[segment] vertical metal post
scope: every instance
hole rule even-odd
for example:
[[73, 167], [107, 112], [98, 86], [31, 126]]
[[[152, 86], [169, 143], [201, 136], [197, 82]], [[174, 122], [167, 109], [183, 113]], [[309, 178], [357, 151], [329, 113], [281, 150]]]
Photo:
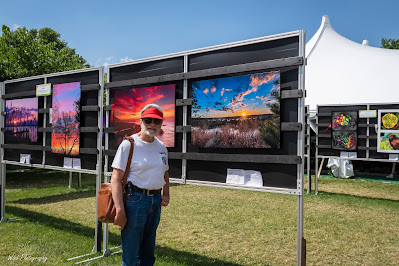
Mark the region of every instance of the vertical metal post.
[[[47, 127], [47, 113], [44, 113], [43, 128], [45, 128]], [[42, 165], [44, 166], [46, 161], [46, 151], [43, 149]], [[43, 146], [46, 146], [46, 131], [43, 131]], [[47, 97], [49, 96], [43, 96], [44, 100], [44, 104], [43, 108], [46, 109], [47, 107]], [[44, 80], [44, 84], [47, 84], [47, 77], [45, 77]], [[50, 115], [50, 111], [48, 114], [49, 115]]]
[[69, 172], [69, 188], [72, 188], [72, 182], [73, 172]]
[[[103, 223], [103, 255], [106, 256], [110, 255], [110, 251], [108, 245], [109, 236], [109, 232], [108, 223]], [[105, 158], [104, 173], [109, 172], [108, 166], [109, 162], [109, 156], [105, 154]], [[105, 89], [106, 93], [106, 105], [110, 105], [110, 90], [111, 89], [107, 88]], [[105, 144], [105, 150], [109, 150], [109, 133], [105, 133], [105, 141], [104, 146]], [[106, 117], [106, 128], [110, 127], [109, 126], [110, 120], [110, 111], [106, 111], [105, 115]], [[108, 67], [107, 78], [107, 82], [108, 84], [111, 80], [110, 73], [111, 71], [109, 67]], [[104, 183], [108, 183], [109, 181], [108, 176], [104, 175]]]
[[[187, 174], [187, 170], [186, 165], [187, 167], [187, 161], [186, 159], [182, 159], [182, 183], [186, 183]], [[183, 131], [182, 149], [182, 153], [186, 153], [187, 151], [187, 132]], [[183, 85], [183, 99], [187, 99], [188, 97], [188, 80], [184, 78]], [[183, 107], [183, 126], [187, 126], [187, 107], [185, 104]], [[184, 55], [184, 73], [188, 73], [188, 55]]]
[[[4, 162], [4, 149], [2, 148], [0, 149], [1, 163], [1, 173], [1, 193], [0, 206], [1, 204], [0, 210], [1, 218], [0, 222], [6, 222], [7, 220], [6, 216], [5, 215], [5, 197], [6, 177], [6, 165], [2, 162]], [[0, 109], [2, 113], [5, 111], [5, 101], [2, 96], [1, 99], [0, 104]], [[5, 83], [0, 83], [0, 89], [1, 95], [5, 95]], [[0, 130], [0, 143], [4, 145], [4, 132]], [[0, 114], [0, 124], [1, 128], [4, 128], [4, 116]]]
[[[369, 153], [370, 153], [368, 148], [370, 147], [369, 141], [370, 131], [369, 125], [370, 121], [369, 120], [371, 119], [367, 118], [367, 129], [366, 129], [367, 131], [366, 136], [367, 134], [366, 143], [366, 157], [368, 160], [370, 156]], [[367, 104], [367, 110], [370, 110], [370, 104]]]
[[[305, 253], [303, 242], [304, 240], [303, 232], [304, 224], [304, 159], [301, 163], [297, 165], [298, 181], [298, 186], [297, 213], [297, 265], [299, 266], [304, 265], [302, 259]], [[298, 133], [297, 155], [302, 158], [304, 157], [305, 129], [302, 125], [302, 129]], [[305, 84], [305, 65], [303, 65], [298, 67], [298, 77], [299, 89], [304, 92]], [[304, 105], [304, 97], [298, 99], [298, 122], [304, 125], [305, 124]], [[299, 34], [299, 56], [305, 57], [305, 31], [301, 30]]]
[[[99, 70], [99, 79], [100, 89], [98, 92], [98, 102], [99, 110], [97, 114], [98, 116], [98, 122], [99, 131], [97, 135], [97, 147], [98, 151], [97, 160], [96, 171], [97, 169], [96, 178], [96, 198], [95, 221], [95, 232], [94, 245], [92, 253], [101, 252], [101, 230], [99, 230], [100, 224], [98, 220], [97, 207], [98, 204], [97, 199], [98, 192], [100, 188], [101, 184], [102, 170], [102, 144], [103, 122], [103, 105], [104, 83], [104, 69], [102, 66]], [[79, 182], [81, 182], [81, 176], [79, 173]]]
[[81, 181], [81, 174], [79, 171], [78, 182], [78, 187], [81, 187], [82, 186]]
[[311, 178], [311, 168], [310, 164], [311, 158], [311, 136], [309, 111], [309, 107], [307, 108], [306, 117], [306, 132], [307, 136], [306, 140], [307, 146], [307, 171], [308, 179], [307, 177], [308, 183], [307, 194], [310, 194], [311, 192], [311, 183], [312, 185]]

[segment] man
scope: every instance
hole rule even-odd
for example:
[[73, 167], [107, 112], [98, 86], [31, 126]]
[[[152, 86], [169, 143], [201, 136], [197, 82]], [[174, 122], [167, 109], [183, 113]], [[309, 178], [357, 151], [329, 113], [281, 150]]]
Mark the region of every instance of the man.
[[127, 178], [127, 190], [125, 203], [123, 200], [123, 192], [121, 184], [128, 159], [130, 144], [129, 140], [124, 140], [119, 146], [112, 165], [113, 169], [111, 180], [111, 185], [113, 193], [113, 198], [116, 209], [115, 225], [120, 226], [122, 245], [122, 265], [153, 265], [155, 261], [154, 255], [156, 232], [160, 220], [161, 206], [169, 205], [169, 184], [167, 150], [164, 144], [156, 137], [160, 132], [163, 120], [163, 113], [160, 107], [154, 104], [150, 104], [141, 109], [141, 130], [139, 133], [132, 135], [134, 142], [134, 149], [130, 169]]

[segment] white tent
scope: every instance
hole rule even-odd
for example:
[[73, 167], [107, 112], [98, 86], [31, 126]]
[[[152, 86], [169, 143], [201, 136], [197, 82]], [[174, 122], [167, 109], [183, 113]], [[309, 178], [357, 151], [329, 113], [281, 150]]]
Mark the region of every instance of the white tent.
[[306, 45], [306, 54], [307, 60], [305, 84], [307, 96], [304, 103], [309, 106], [310, 111], [314, 114], [317, 105], [344, 104], [369, 103], [382, 103], [399, 102], [399, 50], [395, 50], [372, 47], [368, 46], [367, 40], [360, 44], [352, 41], [342, 36], [335, 31], [331, 25], [328, 16], [323, 16], [322, 22], [320, 27], [314, 36], [310, 39]]

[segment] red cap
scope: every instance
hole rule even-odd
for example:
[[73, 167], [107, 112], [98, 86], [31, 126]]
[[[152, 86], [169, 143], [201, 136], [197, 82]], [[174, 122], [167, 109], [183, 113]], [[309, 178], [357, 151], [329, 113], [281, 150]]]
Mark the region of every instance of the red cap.
[[163, 119], [163, 115], [161, 111], [160, 111], [156, 108], [148, 108], [150, 109], [146, 109], [141, 115], [141, 118], [152, 118]]

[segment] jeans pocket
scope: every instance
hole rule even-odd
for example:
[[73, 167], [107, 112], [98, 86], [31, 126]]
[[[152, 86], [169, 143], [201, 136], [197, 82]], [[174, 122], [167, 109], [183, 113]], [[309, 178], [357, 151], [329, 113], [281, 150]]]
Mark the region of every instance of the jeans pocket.
[[136, 192], [133, 192], [133, 195], [126, 195], [126, 202], [130, 202], [132, 203], [139, 202], [142, 198], [142, 196], [143, 194], [139, 192], [134, 191]]

